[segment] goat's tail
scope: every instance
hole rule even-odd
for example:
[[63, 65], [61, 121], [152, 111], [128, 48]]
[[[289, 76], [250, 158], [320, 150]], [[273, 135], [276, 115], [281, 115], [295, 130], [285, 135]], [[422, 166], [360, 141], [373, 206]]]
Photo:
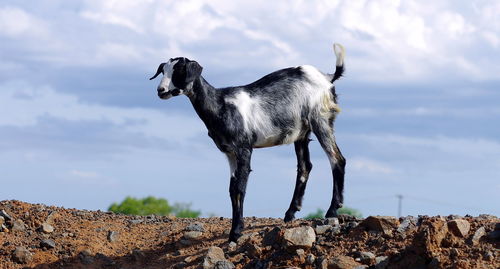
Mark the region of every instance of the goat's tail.
[[343, 46], [337, 43], [333, 43], [333, 47], [336, 57], [336, 67], [335, 72], [331, 81], [332, 83], [338, 79], [342, 76], [345, 70], [344, 65], [345, 50]]

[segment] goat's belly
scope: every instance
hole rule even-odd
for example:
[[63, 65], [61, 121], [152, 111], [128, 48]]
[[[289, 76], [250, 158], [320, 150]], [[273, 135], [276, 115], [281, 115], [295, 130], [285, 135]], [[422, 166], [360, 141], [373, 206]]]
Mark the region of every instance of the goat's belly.
[[293, 129], [295, 130], [284, 131], [277, 134], [265, 134], [257, 132], [257, 140], [254, 144], [254, 148], [262, 148], [293, 143], [299, 139], [303, 136], [303, 132], [299, 129]]

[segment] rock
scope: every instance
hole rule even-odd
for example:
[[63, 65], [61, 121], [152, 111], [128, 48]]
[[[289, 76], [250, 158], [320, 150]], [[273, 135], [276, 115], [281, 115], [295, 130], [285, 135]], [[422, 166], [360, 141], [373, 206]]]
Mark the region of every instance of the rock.
[[370, 264], [374, 262], [376, 257], [373, 253], [369, 252], [361, 252], [360, 251], [359, 256], [361, 263], [370, 265]]
[[455, 235], [461, 237], [465, 237], [468, 233], [470, 229], [470, 224], [467, 220], [463, 219], [455, 219], [448, 222], [448, 229]]
[[189, 263], [190, 263], [196, 260], [196, 256], [190, 256], [186, 257], [183, 261], [188, 264]]
[[262, 254], [262, 250], [258, 245], [254, 244], [249, 244], [246, 248], [247, 252], [250, 257], [257, 258]]
[[4, 210], [1, 210], [0, 213], [0, 217], [2, 217], [7, 221], [12, 221], [12, 217]]
[[41, 231], [45, 233], [52, 233], [54, 231], [54, 227], [51, 225], [47, 223], [43, 223], [41, 227], [40, 228]]
[[108, 241], [112, 243], [113, 242], [117, 241], [119, 236], [119, 233], [114, 231], [109, 231], [107, 237]]
[[141, 219], [135, 219], [133, 220], [128, 220], [129, 224], [134, 225], [140, 224], [141, 223], [145, 221]]
[[59, 215], [58, 214], [56, 211], [51, 211], [47, 217], [45, 223], [47, 223], [53, 225], [54, 223], [55, 218]]
[[96, 258], [100, 260], [105, 267], [109, 267], [115, 265], [116, 263], [113, 259], [101, 253], [97, 253], [96, 256]]
[[440, 218], [431, 218], [422, 220], [421, 224], [416, 234], [412, 244], [419, 251], [428, 255], [432, 257], [438, 256], [439, 253], [441, 253], [441, 244], [446, 237], [448, 233], [448, 226], [445, 220]]
[[417, 219], [415, 217], [409, 216], [402, 219], [404, 220], [400, 223], [400, 224], [397, 229], [397, 232], [403, 234], [405, 233], [409, 230], [416, 228]]
[[179, 262], [181, 263], [178, 263], [174, 265], [174, 269], [183, 269], [188, 265], [184, 262]]
[[239, 245], [242, 245], [249, 241], [251, 242], [257, 240], [257, 237], [260, 235], [256, 232], [251, 233], [243, 234], [240, 238], [239, 237], [236, 243]]
[[313, 243], [316, 241], [316, 235], [312, 227], [308, 226], [304, 226], [300, 227], [292, 228], [284, 230], [283, 239], [286, 248], [290, 250], [294, 250], [298, 248], [311, 248]]
[[24, 247], [16, 247], [16, 248], [13, 253], [13, 260], [18, 263], [22, 264], [26, 264], [32, 261], [32, 255], [30, 251]]
[[234, 269], [235, 267], [235, 266], [232, 262], [225, 260], [223, 261], [217, 261], [214, 267], [214, 269]]
[[490, 251], [486, 251], [484, 254], [484, 256], [485, 260], [489, 261], [493, 261], [494, 259], [494, 254]]
[[26, 230], [26, 226], [22, 220], [21, 219], [17, 219], [13, 224], [11, 230], [14, 231], [24, 231]]
[[498, 223], [496, 223], [495, 226], [494, 230], [496, 230], [494, 231], [500, 230], [500, 222]]
[[324, 222], [325, 225], [336, 226], [340, 225], [339, 224], [339, 219], [334, 217], [335, 218], [326, 218]]
[[215, 268], [215, 264], [219, 261], [225, 261], [224, 253], [222, 249], [218, 247], [214, 246], [213, 246], [208, 249], [207, 253], [204, 258], [203, 265], [203, 269], [211, 269]]
[[189, 231], [184, 233], [183, 237], [188, 240], [193, 240], [197, 239], [201, 237], [203, 233], [199, 231]]
[[191, 224], [187, 226], [185, 230], [187, 231], [191, 231], [204, 232], [204, 228], [203, 223], [196, 222], [196, 223]]
[[146, 257], [146, 256], [142, 250], [138, 249], [134, 249], [132, 252], [133, 259], [136, 261], [140, 261], [142, 259]]
[[306, 264], [310, 265], [314, 264], [314, 263], [316, 259], [316, 257], [312, 254], [308, 254], [306, 258]]
[[371, 231], [380, 232], [387, 235], [392, 235], [392, 229], [397, 228], [399, 225], [399, 220], [394, 217], [388, 216], [370, 216], [363, 221], [362, 221], [360, 225], [366, 228]]
[[345, 256], [338, 256], [328, 261], [328, 269], [352, 269], [356, 267], [362, 265], [357, 262], [351, 257]]
[[331, 225], [319, 225], [318, 227], [317, 225], [315, 229], [314, 229], [317, 235], [320, 235], [325, 233], [333, 228]]
[[0, 225], [3, 225], [5, 222], [5, 218], [2, 216], [0, 216]]
[[472, 245], [478, 245], [480, 241], [481, 237], [483, 237], [486, 233], [485, 227], [481, 227], [479, 228], [478, 228], [472, 237], [471, 240]]
[[228, 251], [233, 252], [237, 250], [237, 243], [231, 241], [228, 245]]
[[40, 247], [44, 248], [49, 249], [55, 248], [56, 245], [54, 240], [50, 239], [45, 239], [41, 241], [40, 246]]
[[375, 269], [384, 269], [388, 266], [389, 260], [387, 256], [379, 256], [375, 258]]

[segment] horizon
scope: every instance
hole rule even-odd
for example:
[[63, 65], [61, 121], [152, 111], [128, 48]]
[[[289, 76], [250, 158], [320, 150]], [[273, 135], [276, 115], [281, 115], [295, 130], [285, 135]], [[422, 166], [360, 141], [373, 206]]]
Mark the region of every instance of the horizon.
[[[194, 0], [168, 3], [156, 0], [145, 3], [130, 1], [109, 2], [46, 0], [34, 2], [9, 0], [0, 5], [0, 165], [3, 176], [0, 200], [13, 200], [89, 210], [105, 210], [114, 202], [120, 202], [127, 196], [141, 198], [151, 195], [171, 202], [190, 203], [204, 214], [230, 217], [229, 168], [225, 156], [218, 150], [185, 96], [163, 100], [157, 97], [156, 90], [159, 80], [149, 80], [160, 63], [172, 57], [183, 56], [198, 61], [203, 67], [202, 76], [216, 88], [248, 84], [271, 72], [291, 66], [310, 64], [327, 74], [335, 69], [334, 41], [346, 48], [346, 73], [336, 84], [341, 112], [335, 122], [336, 141], [347, 160], [344, 205], [358, 210], [364, 215], [398, 215], [398, 194], [403, 196], [402, 215], [500, 215], [500, 124], [500, 68], [500, 4], [495, 1], [458, 2], [449, 0], [440, 3], [411, 1], [309, 1], [243, 2]], [[283, 217], [292, 198], [296, 174], [296, 159], [292, 145], [254, 150], [243, 216]], [[331, 199], [332, 178], [328, 160], [312, 135], [311, 160], [313, 167], [298, 218], [328, 207]]]

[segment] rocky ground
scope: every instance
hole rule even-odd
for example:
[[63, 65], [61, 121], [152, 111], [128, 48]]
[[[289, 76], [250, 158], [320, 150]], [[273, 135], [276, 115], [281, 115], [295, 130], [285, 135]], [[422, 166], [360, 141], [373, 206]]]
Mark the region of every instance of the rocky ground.
[[378, 216], [361, 219], [345, 216], [337, 218], [309, 221], [300, 219], [286, 224], [280, 219], [262, 218], [246, 218], [246, 233], [235, 243], [227, 243], [231, 220], [226, 218], [181, 219], [173, 217], [148, 216], [144, 217], [119, 215], [107, 212], [67, 209], [37, 204], [30, 204], [18, 201], [0, 201], [0, 268], [216, 268], [220, 269], [239, 268], [500, 268], [500, 221], [496, 216], [482, 215], [478, 217], [464, 216], [431, 217], [425, 216], [399, 218]]

